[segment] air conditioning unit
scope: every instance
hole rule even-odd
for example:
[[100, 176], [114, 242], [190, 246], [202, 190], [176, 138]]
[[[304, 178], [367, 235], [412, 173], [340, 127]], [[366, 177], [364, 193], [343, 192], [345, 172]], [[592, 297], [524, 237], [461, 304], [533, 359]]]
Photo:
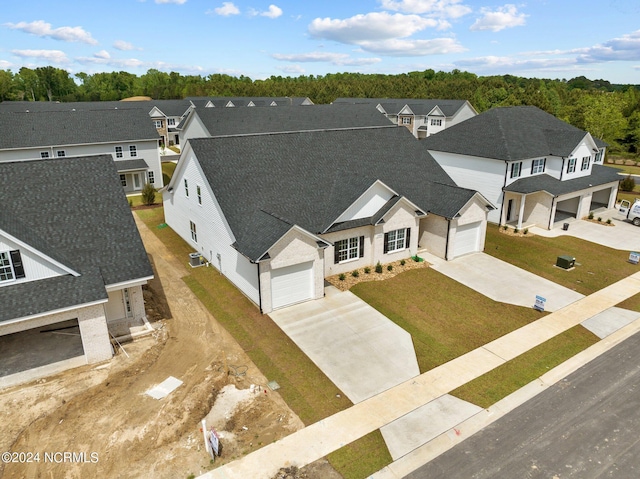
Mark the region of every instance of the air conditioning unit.
[[196, 267], [200, 266], [204, 263], [202, 259], [202, 255], [201, 254], [196, 252], [197, 253], [191, 253], [189, 254], [189, 258], [190, 266], [192, 267]]

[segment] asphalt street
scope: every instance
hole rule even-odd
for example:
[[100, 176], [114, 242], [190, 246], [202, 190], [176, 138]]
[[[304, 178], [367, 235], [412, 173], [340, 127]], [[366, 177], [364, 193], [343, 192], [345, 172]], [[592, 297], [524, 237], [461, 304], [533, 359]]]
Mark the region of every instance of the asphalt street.
[[471, 437], [405, 477], [409, 479], [456, 479], [503, 479], [526, 478], [564, 479], [627, 478], [640, 477], [640, 334], [636, 334], [584, 366], [566, 378]]

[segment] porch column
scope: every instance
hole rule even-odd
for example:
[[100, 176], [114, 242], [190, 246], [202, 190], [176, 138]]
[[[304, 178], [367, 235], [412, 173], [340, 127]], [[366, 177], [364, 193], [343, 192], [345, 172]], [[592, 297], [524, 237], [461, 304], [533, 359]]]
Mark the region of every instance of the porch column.
[[526, 195], [522, 195], [521, 197], [519, 213], [518, 218], [517, 228], [522, 230], [522, 224], [524, 212], [525, 203], [526, 199]]

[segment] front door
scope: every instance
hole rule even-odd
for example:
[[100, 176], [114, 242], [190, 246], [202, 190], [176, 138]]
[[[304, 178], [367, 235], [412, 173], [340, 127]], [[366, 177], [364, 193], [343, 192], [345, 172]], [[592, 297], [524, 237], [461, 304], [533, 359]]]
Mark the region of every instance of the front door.
[[136, 190], [140, 190], [141, 188], [140, 174], [136, 173], [133, 174], [134, 184], [134, 189]]

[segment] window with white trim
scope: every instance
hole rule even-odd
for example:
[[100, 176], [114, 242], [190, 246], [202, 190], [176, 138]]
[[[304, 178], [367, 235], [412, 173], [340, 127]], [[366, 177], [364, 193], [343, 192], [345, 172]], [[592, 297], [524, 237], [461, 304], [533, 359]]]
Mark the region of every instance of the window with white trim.
[[531, 174], [536, 174], [544, 172], [545, 168], [545, 160], [547, 159], [536, 159], [532, 161]]
[[188, 180], [186, 179], [184, 179], [184, 184], [185, 196], [188, 197], [189, 197]]
[[154, 173], [153, 171], [149, 171], [147, 172], [148, 180], [149, 184], [153, 185], [155, 182], [155, 178]]
[[364, 240], [364, 236], [356, 237], [340, 240], [334, 243], [334, 263], [338, 263], [347, 262], [351, 260], [354, 260], [363, 256]]
[[41, 152], [40, 153], [40, 158], [42, 159], [49, 158], [49, 152], [47, 151], [43, 151]]
[[195, 242], [197, 243], [198, 242], [197, 237], [197, 230], [196, 225], [194, 222], [190, 221], [190, 227], [191, 239]]
[[154, 126], [157, 129], [161, 129], [163, 126], [163, 124], [161, 120], [153, 120]]
[[590, 156], [586, 156], [582, 158], [581, 171], [587, 170], [589, 168], [590, 164], [591, 157]]
[[137, 149], [135, 145], [130, 145], [129, 148], [129, 153], [130, 157], [137, 157]]
[[601, 148], [596, 154], [595, 156], [594, 163], [598, 163], [602, 162], [603, 156], [603, 151]]
[[14, 250], [12, 251], [6, 251], [0, 252], [0, 283], [17, 279], [25, 278], [25, 274], [24, 267], [22, 263], [21, 254], [19, 250]]
[[384, 253], [389, 253], [402, 250], [409, 247], [409, 238], [410, 228], [404, 228], [402, 229], [394, 230], [384, 234]]
[[127, 186], [126, 176], [125, 174], [121, 174], [119, 175], [120, 181], [122, 186], [125, 187]]
[[511, 164], [510, 178], [516, 178], [520, 177], [521, 173], [522, 162], [516, 162]]
[[122, 158], [123, 156], [123, 150], [122, 146], [115, 146], [116, 159], [117, 158]]
[[56, 156], [59, 157], [66, 157], [66, 152], [63, 150], [59, 150], [56, 152]]
[[442, 119], [431, 119], [430, 122], [431, 126], [442, 126]]
[[170, 118], [168, 119], [167, 120], [168, 126], [175, 126], [175, 118]]
[[196, 187], [197, 198], [198, 200], [198, 204], [202, 204], [201, 188], [198, 184]]
[[0, 252], [0, 282], [10, 281], [15, 279], [12, 264], [11, 264], [9, 252]]
[[572, 173], [576, 171], [576, 163], [577, 159], [575, 158], [570, 158], [568, 159], [567, 168], [567, 173]]
[[402, 124], [405, 125], [411, 125], [412, 121], [411, 122], [411, 117], [402, 117]]

